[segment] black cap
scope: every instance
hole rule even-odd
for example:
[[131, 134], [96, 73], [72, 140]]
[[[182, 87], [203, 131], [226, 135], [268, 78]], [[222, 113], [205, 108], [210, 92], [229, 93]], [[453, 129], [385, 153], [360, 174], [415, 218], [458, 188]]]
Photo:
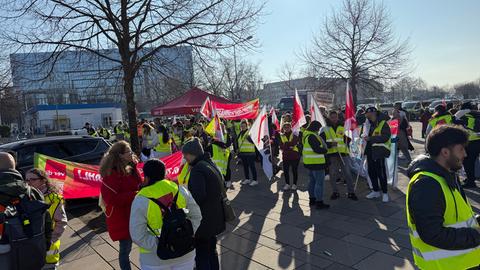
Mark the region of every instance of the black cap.
[[376, 108], [372, 106], [372, 107], [367, 108], [365, 112], [366, 113], [374, 112], [378, 112], [377, 108]]

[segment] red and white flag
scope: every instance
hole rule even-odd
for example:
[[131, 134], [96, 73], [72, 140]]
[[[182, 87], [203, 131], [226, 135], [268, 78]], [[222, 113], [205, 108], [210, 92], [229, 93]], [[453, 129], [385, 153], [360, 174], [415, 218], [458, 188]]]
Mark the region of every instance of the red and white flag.
[[[349, 82], [347, 81], [346, 94], [346, 98], [345, 119], [345, 124], [344, 126], [346, 131], [351, 131], [356, 129], [357, 128], [357, 124], [355, 116], [355, 106], [353, 102], [353, 98], [352, 93]], [[348, 135], [351, 132], [347, 132]]]
[[211, 102], [209, 98], [210, 97], [207, 97], [201, 107], [200, 112], [203, 116], [210, 120], [213, 116], [213, 107]]
[[253, 142], [258, 150], [262, 156], [263, 161], [262, 163], [264, 172], [268, 179], [271, 179], [273, 175], [273, 168], [271, 160], [269, 128], [268, 127], [268, 118], [265, 107], [263, 107], [260, 113], [252, 125], [250, 129], [249, 134]]
[[317, 121], [321, 123], [322, 127], [326, 127], [327, 125], [326, 121], [321, 112], [319, 107], [314, 98], [313, 95], [310, 95], [311, 100], [310, 113], [311, 117], [311, 121]]
[[275, 125], [276, 129], [276, 130], [280, 130], [281, 126], [280, 127], [280, 123], [276, 115], [275, 109], [272, 107], [270, 111], [270, 114], [272, 119], [272, 123]]
[[292, 130], [297, 136], [300, 131], [300, 128], [304, 125], [306, 124], [306, 120], [303, 109], [301, 101], [299, 97], [298, 92], [299, 91], [295, 90], [295, 94], [293, 110], [292, 121]]

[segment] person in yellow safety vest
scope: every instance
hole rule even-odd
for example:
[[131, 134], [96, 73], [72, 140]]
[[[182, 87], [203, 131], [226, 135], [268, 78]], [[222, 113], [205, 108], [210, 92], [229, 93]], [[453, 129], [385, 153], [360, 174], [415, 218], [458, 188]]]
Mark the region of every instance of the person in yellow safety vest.
[[172, 138], [172, 143], [174, 143], [177, 147], [177, 149], [180, 149], [182, 145], [183, 133], [183, 124], [179, 121], [177, 121], [173, 127]]
[[466, 155], [465, 146], [468, 142], [469, 134], [464, 128], [447, 124], [434, 128], [428, 136], [426, 141], [428, 156], [423, 155], [412, 161], [407, 171], [410, 181], [407, 189], [406, 202], [406, 213], [410, 239], [414, 261], [419, 269], [426, 270], [477, 269], [480, 264], [480, 229], [477, 218], [460, 184], [457, 172], [462, 168], [462, 163]]
[[[367, 158], [368, 170], [368, 174], [372, 184], [373, 190], [365, 198], [370, 199], [382, 197], [382, 201], [386, 203], [389, 199], [387, 187], [387, 181], [385, 159], [390, 156], [391, 136], [391, 132], [385, 116], [374, 107], [369, 107], [366, 111], [366, 117], [370, 127], [368, 131], [368, 136], [364, 138], [367, 143], [365, 147], [365, 153]], [[379, 182], [383, 193], [383, 194], [380, 193]], [[363, 132], [363, 125], [362, 130], [361, 135]]]
[[157, 159], [153, 159], [146, 162], [143, 168], [145, 179], [144, 185], [135, 197], [133, 201], [129, 224], [129, 230], [133, 242], [139, 246], [140, 256], [140, 263], [141, 269], [166, 269], [193, 269], [195, 262], [195, 252], [194, 250], [180, 257], [167, 260], [163, 260], [158, 257], [157, 252], [158, 238], [162, 232], [164, 212], [155, 201], [156, 201], [170, 208], [174, 203], [178, 209], [185, 209], [187, 218], [191, 221], [194, 233], [199, 228], [202, 218], [201, 210], [188, 190], [183, 186], [179, 186], [175, 183], [169, 180], [165, 179], [166, 168], [163, 162]]
[[87, 130], [88, 135], [95, 137], [99, 136], [98, 135], [96, 131], [90, 124], [90, 123], [86, 122], [83, 128]]
[[130, 133], [129, 128], [127, 123], [124, 123], [123, 128], [124, 139], [125, 141], [130, 142]]
[[[298, 173], [298, 168], [301, 156], [299, 150], [298, 146], [299, 142], [299, 136], [295, 135], [292, 131], [290, 122], [284, 122], [282, 129], [284, 132], [280, 134], [280, 140], [279, 147], [282, 151], [283, 169], [285, 180], [285, 184], [283, 188], [284, 191], [291, 189], [295, 191], [297, 189]], [[290, 168], [291, 166], [293, 177], [293, 182], [290, 186]]]
[[467, 155], [463, 163], [465, 171], [467, 177], [463, 186], [464, 189], [476, 188], [477, 186], [475, 182], [476, 179], [475, 174], [475, 164], [479, 156], [480, 152], [480, 113], [474, 105], [471, 102], [467, 102], [462, 105], [460, 109], [455, 115], [453, 122], [456, 124], [462, 125], [469, 133], [469, 142], [466, 147]]
[[158, 135], [157, 133], [158, 138], [156, 146], [154, 147], [155, 155], [158, 159], [159, 158], [165, 157], [172, 154], [172, 141], [170, 137], [167, 129], [164, 125], [160, 125], [158, 128]]
[[326, 162], [325, 154], [327, 153], [327, 148], [326, 144], [320, 136], [318, 135], [320, 130], [321, 124], [317, 121], [312, 121], [303, 136], [303, 148], [302, 152], [304, 167], [309, 170], [309, 180], [308, 191], [311, 206], [315, 205], [316, 209], [325, 209], [329, 208], [329, 205], [324, 203], [323, 199]]
[[231, 172], [230, 168], [231, 154], [231, 149], [232, 141], [223, 123], [221, 125], [225, 139], [225, 141], [221, 141], [217, 138], [212, 138], [209, 146], [207, 149], [208, 152], [211, 153], [213, 162], [215, 163], [220, 171], [224, 177], [226, 189], [231, 187]]
[[157, 133], [153, 127], [150, 124], [147, 123], [143, 124], [142, 141], [141, 161], [145, 161], [151, 158], [156, 158], [157, 156], [155, 152], [153, 150], [156, 145], [158, 145], [158, 137]]
[[119, 121], [114, 127], [113, 131], [115, 136], [115, 139], [118, 140], [123, 140], [125, 139], [123, 129], [123, 125], [122, 121]]
[[340, 196], [337, 185], [337, 179], [344, 179], [347, 185], [347, 197], [352, 200], [357, 201], [358, 199], [354, 190], [353, 177], [351, 171], [351, 166], [347, 141], [345, 134], [344, 124], [340, 122], [338, 113], [335, 111], [330, 111], [327, 121], [328, 126], [323, 128], [322, 136], [326, 141], [328, 147], [327, 158], [329, 161], [329, 177], [332, 190], [331, 200], [337, 200]]
[[438, 125], [449, 124], [453, 123], [453, 117], [447, 110], [444, 105], [440, 104], [435, 107], [435, 111], [428, 123], [428, 125], [426, 131], [426, 136], [428, 136], [429, 132]]
[[100, 126], [97, 132], [98, 135], [103, 138], [107, 140], [109, 140], [111, 135], [110, 131], [108, 129], [101, 126]]
[[[238, 152], [238, 157], [241, 159], [244, 172], [245, 179], [241, 183], [245, 185], [249, 184], [250, 186], [254, 186], [258, 185], [256, 167], [255, 162], [256, 164], [256, 159], [255, 146], [249, 134], [248, 122], [246, 120], [242, 120], [241, 125], [241, 130], [237, 138]], [[252, 174], [252, 179], [250, 179], [250, 171]]]
[[43, 269], [56, 269], [59, 264], [60, 258], [60, 238], [64, 232], [67, 226], [67, 217], [64, 206], [64, 199], [54, 184], [50, 182], [46, 173], [43, 171], [36, 169], [31, 169], [26, 174], [25, 181], [31, 186], [42, 192], [44, 196], [45, 203], [49, 205], [48, 214], [50, 215], [52, 222], [52, 235], [46, 256], [46, 264]]

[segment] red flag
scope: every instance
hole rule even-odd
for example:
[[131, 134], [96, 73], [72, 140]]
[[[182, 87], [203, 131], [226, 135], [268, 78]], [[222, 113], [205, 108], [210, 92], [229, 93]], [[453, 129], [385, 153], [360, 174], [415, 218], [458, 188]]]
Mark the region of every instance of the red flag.
[[275, 125], [276, 129], [276, 130], [280, 130], [280, 123], [276, 115], [275, 109], [272, 107], [270, 111], [270, 114], [272, 119], [272, 123]]
[[298, 92], [299, 91], [295, 90], [295, 94], [293, 111], [292, 122], [292, 129], [295, 134], [299, 133], [301, 127], [305, 124], [306, 124], [306, 121], [301, 101], [299, 97]]
[[345, 119], [345, 129], [348, 130], [354, 130], [357, 126], [357, 124], [355, 116], [355, 106], [353, 102], [353, 98], [349, 82], [347, 82], [346, 93], [346, 98]]
[[201, 110], [200, 108], [200, 113], [205, 117], [208, 119], [211, 119], [213, 115], [213, 111], [212, 104], [208, 96], [202, 105]]

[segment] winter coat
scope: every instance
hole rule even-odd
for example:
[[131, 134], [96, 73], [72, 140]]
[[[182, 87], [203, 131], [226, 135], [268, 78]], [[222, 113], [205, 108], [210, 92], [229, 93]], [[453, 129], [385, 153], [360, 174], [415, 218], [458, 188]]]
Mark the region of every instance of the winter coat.
[[201, 210], [202, 218], [200, 226], [196, 232], [195, 237], [201, 239], [207, 239], [217, 235], [225, 231], [226, 225], [223, 210], [222, 199], [223, 179], [220, 172], [212, 161], [209, 154], [205, 152], [204, 156], [200, 156], [190, 164], [192, 167], [188, 184], [188, 188]]
[[[368, 120], [366, 120], [370, 122], [370, 129], [368, 133], [369, 139], [366, 146], [365, 151], [366, 155], [371, 157], [374, 161], [382, 158], [386, 158], [390, 155], [390, 151], [382, 147], [374, 149], [372, 147], [373, 144], [380, 143], [387, 143], [391, 138], [391, 134], [390, 127], [388, 123], [388, 119], [382, 114], [378, 114], [377, 120], [374, 124]], [[373, 132], [379, 123], [385, 119], [385, 123], [383, 126], [381, 131], [381, 135], [377, 136], [372, 136]]]
[[124, 175], [115, 170], [112, 170], [111, 175], [103, 177], [103, 183], [101, 189], [101, 194], [106, 206], [105, 216], [106, 216], [107, 229], [112, 240], [114, 241], [130, 239], [129, 226], [129, 222], [131, 207], [133, 201], [139, 189], [142, 180], [136, 171], [130, 175]]
[[[443, 226], [446, 204], [443, 191], [439, 183], [430, 177], [422, 175], [418, 179], [411, 187], [409, 195], [408, 205], [411, 217], [416, 225], [417, 231], [421, 239], [426, 243], [435, 247], [448, 250], [454, 250], [474, 248], [480, 246], [480, 234], [475, 228], [455, 228]], [[426, 171], [443, 177], [452, 191], [456, 189], [461, 193], [463, 198], [466, 198], [465, 194], [455, 173], [448, 171], [442, 167], [435, 161], [427, 156], [420, 156], [411, 163], [407, 171], [410, 179], [419, 171]]]
[[[290, 133], [286, 134], [288, 133], [282, 134], [289, 138], [292, 136], [292, 140], [288, 142], [283, 143], [281, 140], [281, 136], [280, 134], [278, 140], [280, 148], [282, 151], [282, 159], [285, 160], [299, 160], [301, 156], [300, 151], [299, 153], [300, 149], [298, 146], [299, 142], [299, 136], [294, 135], [291, 131]], [[292, 150], [295, 147], [297, 147], [297, 151]]]

